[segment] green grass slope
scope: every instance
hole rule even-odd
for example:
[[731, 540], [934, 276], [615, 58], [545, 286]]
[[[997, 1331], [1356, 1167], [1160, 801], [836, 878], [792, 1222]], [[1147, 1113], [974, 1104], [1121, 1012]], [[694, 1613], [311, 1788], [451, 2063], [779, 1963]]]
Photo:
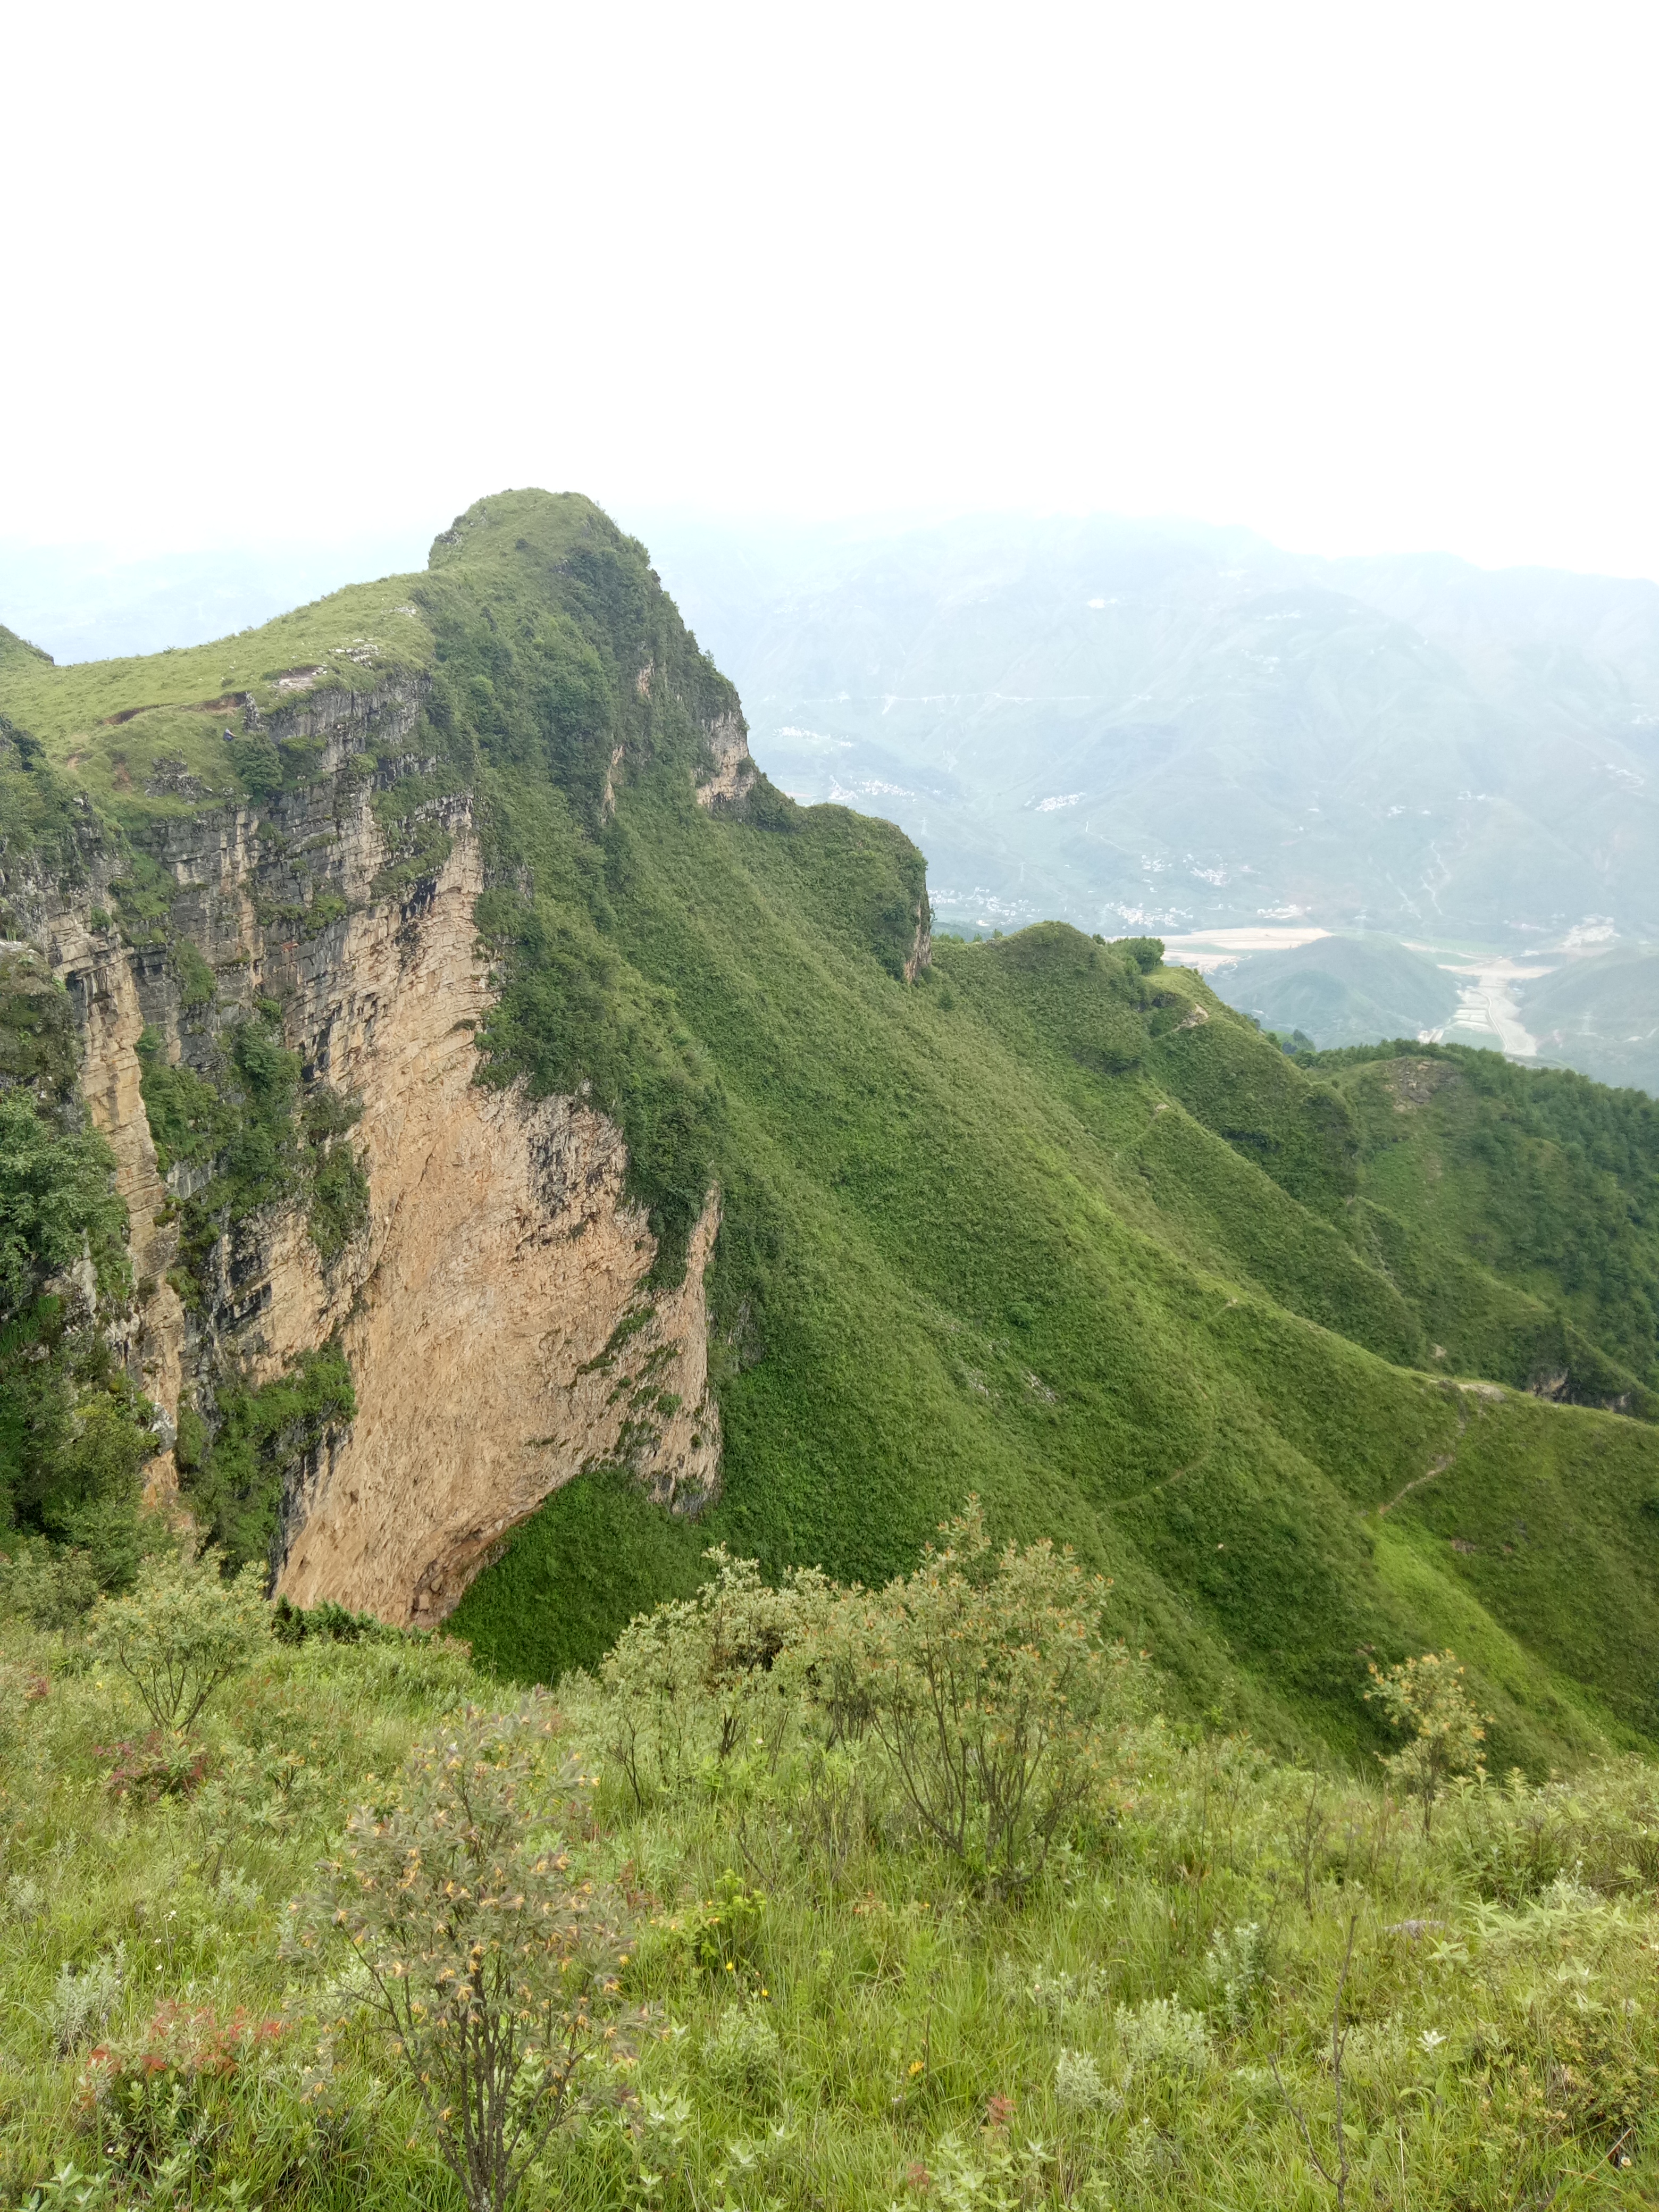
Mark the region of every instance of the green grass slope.
[[[1639, 1410], [1653, 1410], [1643, 1394], [1659, 1389], [1659, 1106], [1639, 1092], [1608, 1090], [1571, 1071], [1522, 1071], [1492, 1052], [1400, 1046], [1384, 1058], [1328, 1055], [1316, 1066], [1353, 1115], [1360, 1191], [1381, 1235], [1391, 1240], [1395, 1278], [1412, 1273], [1426, 1322], [1470, 1337], [1462, 1366], [1592, 1402], [1629, 1395]], [[1497, 1285], [1532, 1302], [1537, 1316], [1530, 1325], [1512, 1308], [1512, 1340], [1506, 1353], [1492, 1323], [1492, 1302]], [[1540, 1362], [1534, 1372], [1512, 1364], [1519, 1357]]]
[[[687, 1780], [636, 1807], [616, 1752], [619, 1723], [653, 1722], [648, 1698], [609, 1701], [578, 1680], [529, 1709], [553, 1737], [544, 1768], [519, 1782], [522, 1831], [594, 1888], [630, 1936], [613, 2006], [623, 2065], [579, 2075], [575, 2124], [556, 2131], [514, 2210], [886, 2212], [892, 2205], [1279, 2212], [1333, 2203], [1337, 2085], [1331, 2079], [1332, 2013], [1340, 1991], [1347, 2203], [1427, 2212], [1632, 2212], [1656, 2201], [1659, 1802], [1651, 1761], [1630, 1758], [1532, 1787], [1496, 1783], [1442, 1796], [1430, 1827], [1381, 1772], [1273, 1763], [1255, 1742], [1153, 1717], [1100, 1731], [1097, 1786], [1072, 1814], [1041, 1877], [1000, 1902], [924, 1832], [873, 1742], [824, 1754], [816, 1717], [767, 1692], [738, 1704], [782, 1738], [781, 1757], [714, 1757], [720, 1704], [694, 1705]], [[515, 1703], [449, 1638], [353, 1634], [313, 1614], [303, 1641], [261, 1638], [185, 1737], [155, 1732], [130, 1680], [82, 1638], [47, 1632], [0, 1613], [0, 1801], [6, 1820], [6, 1910], [0, 1917], [0, 2200], [25, 2212], [257, 2205], [297, 2212], [463, 2212], [409, 2055], [374, 2031], [365, 1971], [340, 1940], [294, 1941], [354, 1809], [386, 1820], [467, 1729], [466, 1710]], [[1484, 1673], [1547, 1692], [1469, 1601], [1467, 1623]]]
[[[1152, 945], [1109, 945], [1058, 924], [976, 945], [943, 942], [914, 984], [902, 974], [927, 907], [921, 856], [894, 827], [831, 806], [800, 808], [763, 782], [735, 809], [696, 805], [712, 726], [740, 709], [630, 542], [586, 501], [522, 492], [482, 501], [437, 543], [428, 574], [367, 587], [199, 653], [63, 672], [15, 654], [0, 666], [0, 712], [88, 794], [141, 867], [157, 817], [205, 799], [150, 791], [140, 750], [185, 750], [185, 728], [213, 730], [214, 793], [321, 772], [298, 744], [258, 770], [222, 732], [232, 678], [276, 702], [283, 671], [304, 663], [356, 686], [410, 672], [424, 683], [418, 802], [465, 786], [483, 830], [489, 886], [477, 906], [501, 994], [481, 1040], [480, 1079], [553, 1091], [586, 1082], [629, 1137], [631, 1183], [661, 1237], [660, 1272], [682, 1267], [686, 1231], [712, 1183], [725, 1206], [711, 1275], [711, 1370], [726, 1437], [722, 1496], [696, 1525], [658, 1512], [616, 1468], [592, 1468], [550, 1500], [466, 1596], [454, 1625], [501, 1672], [544, 1679], [596, 1657], [634, 1609], [696, 1579], [706, 1544], [872, 1580], [906, 1568], [935, 1524], [975, 1490], [1000, 1532], [1061, 1536], [1114, 1579], [1115, 1625], [1155, 1651], [1190, 1709], [1232, 1715], [1279, 1741], [1316, 1735], [1354, 1751], [1382, 1741], [1364, 1692], [1368, 1660], [1475, 1638], [1499, 1756], [1539, 1769], [1608, 1741], [1659, 1740], [1659, 1431], [1626, 1415], [1458, 1387], [1469, 1376], [1526, 1383], [1526, 1332], [1573, 1332], [1588, 1396], [1646, 1412], [1644, 1322], [1625, 1315], [1607, 1264], [1593, 1282], [1511, 1236], [1481, 1240], [1480, 1211], [1502, 1170], [1482, 1164], [1477, 1127], [1506, 1127], [1507, 1100], [1443, 1054], [1474, 1101], [1468, 1152], [1403, 1151], [1371, 1091], [1392, 1066], [1301, 1069]], [[1568, 1209], [1582, 1188], [1633, 1221], [1648, 1186], [1645, 1133], [1612, 1161], [1576, 1158], [1571, 1137], [1517, 1137]], [[1461, 1339], [1443, 1310], [1447, 1267], [1486, 1320]], [[1616, 1591], [1617, 1638], [1582, 1603], [1589, 1588]], [[1646, 1232], [1625, 1240], [1635, 1282]], [[163, 885], [145, 926], [167, 930]]]

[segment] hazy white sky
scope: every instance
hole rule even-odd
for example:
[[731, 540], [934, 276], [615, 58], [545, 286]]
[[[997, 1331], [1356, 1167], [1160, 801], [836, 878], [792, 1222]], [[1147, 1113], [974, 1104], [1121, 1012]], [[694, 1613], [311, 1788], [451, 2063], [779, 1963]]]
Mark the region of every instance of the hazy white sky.
[[1528, 561], [1659, 575], [1655, 81], [1659, 14], [1644, 3], [1142, 0], [1126, 4], [629, 5], [101, 4], [15, 11], [6, 46], [7, 325], [0, 355], [0, 538], [114, 541], [130, 551], [438, 525], [483, 491], [526, 483], [584, 489], [617, 508], [670, 504], [815, 514], [916, 507], [1115, 508], [1243, 522], [1309, 550], [1443, 546], [1486, 562]]

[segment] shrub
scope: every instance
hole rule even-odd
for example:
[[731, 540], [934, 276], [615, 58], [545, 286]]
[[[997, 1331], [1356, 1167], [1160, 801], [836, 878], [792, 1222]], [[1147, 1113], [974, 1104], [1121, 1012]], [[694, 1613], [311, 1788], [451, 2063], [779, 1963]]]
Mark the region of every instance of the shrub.
[[211, 2005], [191, 2006], [170, 1998], [161, 2003], [141, 2031], [94, 2049], [82, 2079], [83, 2092], [95, 2115], [100, 2137], [108, 2153], [133, 2172], [155, 2173], [179, 2146], [200, 2136], [202, 2087], [240, 2075], [270, 2056], [283, 2030], [280, 2020], [258, 2018], [240, 2008], [223, 2016]]
[[1106, 1586], [1046, 1541], [994, 1554], [976, 1498], [960, 1517], [943, 1526], [945, 1547], [927, 1547], [918, 1571], [876, 1595], [855, 1590], [841, 1596], [812, 1645], [811, 1680], [836, 1729], [872, 1730], [922, 1831], [971, 1869], [994, 1897], [1016, 1891], [1040, 1870], [1053, 1841], [1094, 1790], [1101, 1773], [1102, 1725], [1124, 1716], [1131, 1701], [1127, 1655], [1101, 1644], [1098, 1621]]
[[1094, 2057], [1087, 2052], [1061, 2049], [1055, 2066], [1055, 2099], [1062, 2112], [1082, 2113], [1097, 2109], [1106, 2102], [1107, 2093]]
[[101, 1600], [92, 1613], [90, 1632], [94, 1647], [130, 1678], [156, 1727], [189, 1729], [221, 1683], [250, 1662], [267, 1631], [267, 1614], [262, 1594], [263, 1571], [249, 1566], [230, 1583], [222, 1580], [210, 1554], [191, 1562], [170, 1554], [143, 1561], [131, 1595]]
[[40, 1917], [44, 1904], [43, 1893], [39, 1883], [29, 1876], [14, 1875], [7, 1880], [5, 1892], [5, 1905], [9, 1915], [21, 1923], [31, 1923]]
[[1161, 939], [1144, 936], [1116, 940], [1115, 948], [1126, 954], [1140, 974], [1149, 974], [1163, 963], [1165, 954], [1164, 942]]
[[62, 1967], [46, 2006], [46, 2027], [59, 2056], [68, 2056], [107, 2027], [109, 2014], [120, 1992], [125, 1961], [124, 1951], [118, 1946], [113, 1953], [99, 1955], [80, 1973], [67, 1963]]
[[764, 1897], [745, 1887], [743, 1879], [727, 1867], [714, 1884], [712, 1895], [695, 1899], [673, 1911], [652, 1916], [652, 1933], [642, 1948], [639, 1964], [647, 1979], [679, 1980], [696, 1971], [714, 1977], [745, 1972], [755, 1965], [763, 1923]]
[[1582, 2139], [1620, 2149], [1641, 2129], [1652, 2110], [1659, 2070], [1633, 2044], [1627, 2021], [1577, 2012], [1553, 2023], [1552, 2033], [1552, 2062], [1548, 2075], [1550, 2101], [1569, 2131]]
[[86, 1553], [100, 1589], [115, 1590], [130, 1587], [137, 1573], [143, 1542], [140, 1518], [143, 1464], [155, 1450], [155, 1437], [145, 1423], [151, 1408], [118, 1373], [111, 1373], [102, 1391], [82, 1396], [49, 1469], [45, 1469], [32, 1504], [39, 1524], [52, 1539]]
[[1135, 2008], [1118, 2007], [1114, 2022], [1129, 2076], [1141, 2071], [1168, 2076], [1199, 2076], [1207, 2069], [1210, 2055], [1207, 2033], [1202, 2015], [1183, 2008], [1176, 1998], [1150, 1999]]
[[1543, 1892], [1570, 1869], [1603, 1894], [1637, 1894], [1659, 1887], [1659, 1777], [1647, 1761], [1620, 1761], [1585, 1770], [1534, 1788], [1519, 1771], [1511, 1771], [1502, 1788], [1489, 1786], [1461, 1793], [1446, 1843], [1450, 1856], [1482, 1895], [1515, 1904]]
[[400, 1632], [368, 1613], [355, 1613], [335, 1601], [325, 1600], [308, 1610], [295, 1605], [284, 1594], [276, 1598], [271, 1614], [271, 1628], [279, 1642], [295, 1646], [313, 1638], [337, 1644], [355, 1644], [363, 1641], [399, 1641]]
[[1374, 1686], [1364, 1694], [1382, 1703], [1395, 1728], [1414, 1731], [1414, 1740], [1382, 1763], [1422, 1804], [1425, 1836], [1430, 1835], [1433, 1805], [1449, 1781], [1458, 1775], [1483, 1772], [1480, 1751], [1489, 1717], [1478, 1711], [1463, 1686], [1464, 1670], [1450, 1650], [1408, 1660], [1382, 1673], [1373, 1662], [1368, 1668]]
[[18, 1551], [6, 1561], [0, 1585], [0, 1601], [40, 1632], [65, 1634], [90, 1610], [100, 1593], [100, 1576], [90, 1553], [82, 1549], [57, 1551], [37, 1546]]
[[781, 2055], [780, 2039], [774, 2022], [764, 2010], [753, 2005], [732, 2005], [722, 2014], [715, 2029], [703, 2042], [702, 2056], [703, 2069], [716, 2084], [734, 2098], [757, 2102], [765, 2100], [776, 2087]]
[[66, 2161], [45, 2182], [36, 2186], [21, 2203], [21, 2212], [102, 2212], [115, 2203], [112, 2177], [106, 2173], [84, 2174], [72, 2161]]
[[343, 1853], [323, 1865], [321, 1890], [308, 1912], [296, 1905], [296, 1950], [308, 1954], [332, 1940], [361, 1966], [360, 1996], [415, 2087], [443, 2157], [474, 2212], [502, 2212], [556, 2129], [580, 2108], [583, 2081], [613, 2037], [620, 1969], [628, 1960], [619, 1908], [608, 1893], [573, 1869], [572, 1852], [548, 1826], [545, 1761], [553, 1725], [544, 1705], [533, 1699], [515, 1713], [491, 1720], [470, 1711], [451, 1741], [416, 1749], [389, 1803], [352, 1814]]
[[112, 1797], [151, 1805], [166, 1797], [190, 1798], [207, 1777], [209, 1751], [181, 1732], [157, 1728], [137, 1744], [125, 1741], [110, 1747], [98, 1747], [98, 1754], [112, 1761], [106, 1784]]
[[1246, 2027], [1260, 2009], [1267, 1992], [1267, 1942], [1260, 1925], [1251, 1922], [1214, 1935], [1206, 1962], [1206, 1972], [1218, 1991], [1218, 2011], [1235, 2033]]
[[610, 1751], [622, 1766], [638, 1804], [655, 1789], [672, 1796], [708, 1765], [720, 1763], [757, 1733], [774, 1761], [796, 1705], [793, 1680], [776, 1662], [802, 1644], [810, 1628], [828, 1613], [831, 1587], [815, 1568], [790, 1570], [776, 1589], [766, 1585], [754, 1560], [733, 1560], [718, 1546], [705, 1553], [715, 1572], [694, 1597], [663, 1604], [630, 1621], [601, 1667]]
[[61, 1132], [25, 1091], [0, 1091], [0, 1320], [22, 1309], [48, 1274], [68, 1267], [90, 1250], [100, 1283], [120, 1288], [126, 1265], [121, 1248], [125, 1231], [125, 1207], [111, 1186], [114, 1159], [104, 1140], [94, 1133]]

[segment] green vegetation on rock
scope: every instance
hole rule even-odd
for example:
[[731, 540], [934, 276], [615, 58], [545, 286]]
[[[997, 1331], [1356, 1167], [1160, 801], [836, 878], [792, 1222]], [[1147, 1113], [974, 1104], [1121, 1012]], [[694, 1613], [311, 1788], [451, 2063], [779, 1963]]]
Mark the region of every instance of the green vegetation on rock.
[[31, 951], [14, 946], [0, 950], [0, 1528], [84, 1554], [92, 1575], [87, 1590], [123, 1585], [135, 1571], [140, 1551], [138, 1514], [142, 1467], [156, 1443], [149, 1425], [154, 1410], [118, 1364], [101, 1324], [133, 1291], [125, 1252], [126, 1212], [110, 1185], [113, 1160], [105, 1142], [84, 1127], [74, 1095], [75, 1052], [68, 998]]
[[229, 1382], [218, 1392], [211, 1443], [199, 1426], [187, 1444], [181, 1419], [179, 1466], [186, 1498], [196, 1517], [231, 1563], [268, 1561], [281, 1523], [283, 1504], [333, 1430], [343, 1429], [355, 1416], [357, 1404], [349, 1364], [337, 1344], [299, 1355], [286, 1372], [255, 1389]]

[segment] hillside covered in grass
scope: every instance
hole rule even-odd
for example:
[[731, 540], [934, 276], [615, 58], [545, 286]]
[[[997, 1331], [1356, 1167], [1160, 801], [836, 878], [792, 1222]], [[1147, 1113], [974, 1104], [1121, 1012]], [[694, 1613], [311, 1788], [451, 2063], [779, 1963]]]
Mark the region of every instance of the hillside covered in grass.
[[1595, 954], [1565, 964], [1527, 987], [1522, 996], [1525, 1019], [1539, 1036], [1541, 1056], [1579, 1067], [1606, 1085], [1636, 1085], [1659, 1095], [1659, 957], [1650, 948], [1631, 946]]
[[[1157, 1671], [1107, 1644], [1088, 1646], [1093, 1692], [1060, 1727], [1063, 1791], [1039, 1772], [1013, 1856], [988, 1881], [986, 1794], [972, 1790], [962, 1848], [930, 1822], [944, 1770], [894, 1731], [880, 1672], [862, 1705], [824, 1695], [839, 1658], [881, 1653], [911, 1680], [941, 1606], [990, 1670], [1000, 1722], [1024, 1690], [1085, 1686], [1060, 1637], [1032, 1663], [1032, 1597], [1075, 1628], [1098, 1599], [1042, 1553], [847, 1604], [823, 1589], [764, 1595], [727, 1565], [712, 1601], [641, 1621], [603, 1672], [517, 1705], [447, 1639], [403, 1636], [336, 1614], [229, 1626], [173, 1575], [66, 1635], [30, 1627], [27, 1587], [0, 1576], [0, 1808], [5, 1843], [0, 1890], [0, 2195], [34, 2212], [257, 2204], [307, 2211], [646, 2206], [656, 2212], [931, 2212], [1231, 2205], [1253, 2212], [1347, 2202], [1470, 2212], [1558, 2203], [1586, 2212], [1652, 2202], [1659, 1819], [1650, 1763], [1628, 1758], [1553, 1783], [1451, 1775], [1431, 1804], [1383, 1770], [1275, 1762], [1251, 1738], [1173, 1719]], [[388, 2032], [399, 1989], [453, 2021], [471, 2001], [441, 1976], [459, 1948], [491, 2040], [550, 2004], [570, 2039], [465, 2065], [436, 2031]], [[553, 2113], [500, 2189], [464, 2184], [459, 2136], [495, 2081]], [[567, 1910], [550, 1950], [520, 1926], [510, 2008], [493, 1983], [489, 1940], [516, 1901], [489, 1888], [489, 1849]], [[141, 1652], [188, 1654], [180, 1687], [198, 1682], [210, 1642], [219, 1680], [188, 1730], [155, 1724]], [[401, 1898], [427, 1912], [418, 1948], [399, 1948]], [[952, 1743], [975, 1741], [973, 1706], [946, 1699]]]
[[[1060, 1537], [1111, 1582], [1109, 1627], [1155, 1655], [1174, 1711], [1358, 1754], [1388, 1741], [1366, 1690], [1369, 1663], [1455, 1644], [1493, 1715], [1492, 1759], [1533, 1771], [1659, 1736], [1659, 1457], [1650, 1258], [1655, 1134], [1642, 1110], [1590, 1085], [1446, 1050], [1293, 1064], [1149, 939], [1107, 943], [1058, 923], [931, 951], [922, 856], [891, 824], [739, 781], [708, 806], [711, 729], [738, 727], [737, 696], [687, 634], [639, 547], [585, 501], [519, 492], [480, 502], [436, 544], [428, 572], [358, 588], [217, 647], [59, 671], [13, 641], [0, 662], [6, 776], [5, 894], [23, 933], [40, 884], [112, 855], [109, 927], [190, 975], [169, 826], [228, 807], [252, 818], [332, 775], [323, 738], [282, 735], [283, 702], [409, 683], [420, 702], [406, 756], [363, 758], [391, 858], [368, 895], [417, 905], [465, 799], [485, 854], [474, 923], [490, 958], [495, 1006], [476, 1037], [480, 1083], [586, 1097], [616, 1120], [670, 1280], [710, 1189], [723, 1209], [709, 1273], [709, 1371], [725, 1439], [719, 1497], [695, 1522], [650, 1502], [624, 1457], [577, 1471], [473, 1583], [453, 1622], [482, 1664], [526, 1682], [593, 1663], [635, 1611], [702, 1580], [705, 1547], [877, 1583], [908, 1568], [933, 1528], [976, 1492], [1000, 1534]], [[203, 1279], [221, 1236], [327, 1160], [309, 1076], [283, 1065], [283, 1001], [237, 1006], [229, 980], [207, 978], [226, 1011], [198, 1092], [147, 1077], [151, 1127], [216, 1178], [185, 1203]], [[259, 1421], [227, 1390], [183, 1474], [210, 1503], [293, 1426]], [[19, 1275], [7, 1328], [37, 1330], [59, 1289], [44, 1243]], [[340, 918], [297, 869], [280, 927], [319, 943]], [[24, 1534], [58, 1534], [16, 1473], [12, 1510]], [[257, 1551], [263, 1525], [213, 1505], [216, 1527]], [[101, 1383], [64, 1371], [71, 1429]], [[329, 1418], [350, 1417], [349, 1379], [331, 1379]], [[16, 1390], [23, 1335], [0, 1377]]]

